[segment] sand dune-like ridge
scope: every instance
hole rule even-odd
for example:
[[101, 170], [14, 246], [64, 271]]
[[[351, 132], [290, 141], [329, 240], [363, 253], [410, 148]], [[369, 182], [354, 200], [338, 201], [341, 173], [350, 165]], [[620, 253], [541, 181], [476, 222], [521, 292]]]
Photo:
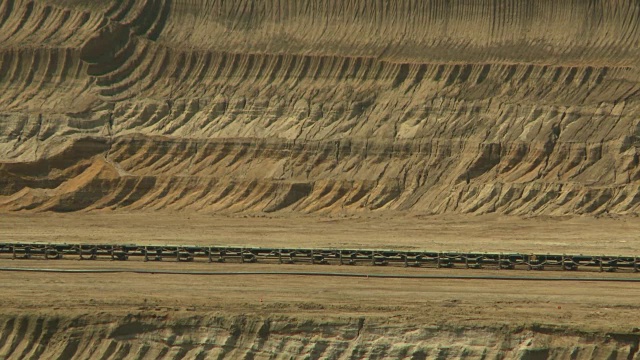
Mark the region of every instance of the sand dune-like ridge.
[[19, 0], [0, 3], [0, 210], [72, 211], [106, 209], [159, 209], [216, 212], [292, 211], [306, 213], [326, 213], [395, 210], [435, 213], [501, 213], [522, 215], [637, 214], [640, 207], [640, 116], [639, 112], [640, 6], [634, 1], [345, 1], [213, 1], [127, 0], [90, 3], [82, 1]]

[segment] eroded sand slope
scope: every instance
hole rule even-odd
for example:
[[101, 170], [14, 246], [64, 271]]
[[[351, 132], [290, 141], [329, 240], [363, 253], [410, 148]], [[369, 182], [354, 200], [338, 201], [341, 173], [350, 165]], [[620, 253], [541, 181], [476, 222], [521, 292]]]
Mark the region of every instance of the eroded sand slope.
[[0, 3], [0, 210], [180, 209], [206, 212], [283, 211], [318, 213], [399, 210], [431, 213], [582, 214], [637, 214], [640, 208], [640, 71], [640, 5], [634, 0], [597, 1], [363, 0], [191, 0], [119, 0], [92, 2], [76, 0], [5, 0]]
[[123, 317], [107, 316], [90, 317], [82, 316], [41, 317], [35, 316], [0, 317], [0, 351], [9, 359], [173, 359], [453, 359], [575, 359], [635, 359], [638, 348], [638, 335], [577, 333], [550, 328], [519, 328], [515, 330], [504, 328], [458, 329], [436, 326], [426, 327], [400, 327], [378, 320], [368, 323], [362, 318], [311, 319], [301, 320], [284, 317], [237, 316], [213, 315], [209, 317], [193, 316], [183, 313], [178, 315], [166, 314], [136, 314]]

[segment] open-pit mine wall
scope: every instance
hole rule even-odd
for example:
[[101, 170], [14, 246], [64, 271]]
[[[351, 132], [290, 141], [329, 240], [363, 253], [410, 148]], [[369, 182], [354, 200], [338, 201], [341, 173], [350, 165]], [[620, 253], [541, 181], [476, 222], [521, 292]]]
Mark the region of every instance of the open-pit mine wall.
[[136, 313], [118, 317], [102, 314], [70, 316], [58, 315], [0, 316], [0, 354], [7, 359], [138, 359], [309, 359], [485, 359], [526, 360], [547, 359], [576, 360], [599, 359], [637, 359], [639, 335], [596, 332], [573, 332], [551, 327], [486, 327], [474, 328], [404, 324], [359, 318], [330, 318], [326, 319], [224, 315], [192, 316], [160, 312], [147, 314]]
[[350, 213], [375, 210], [395, 210], [425, 213], [496, 213], [524, 215], [637, 214], [640, 210], [640, 3], [631, 0], [107, 0], [0, 0], [0, 210], [72, 211], [102, 209], [148, 210], [157, 209], [216, 212], [249, 212]]

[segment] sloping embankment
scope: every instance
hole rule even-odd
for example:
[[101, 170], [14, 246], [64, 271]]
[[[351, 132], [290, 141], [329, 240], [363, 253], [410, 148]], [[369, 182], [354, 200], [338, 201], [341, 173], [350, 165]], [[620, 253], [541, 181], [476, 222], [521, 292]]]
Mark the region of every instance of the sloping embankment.
[[341, 318], [318, 320], [297, 318], [217, 315], [202, 316], [150, 314], [138, 313], [119, 318], [97, 314], [73, 317], [55, 316], [0, 316], [0, 357], [8, 359], [68, 359], [72, 358], [129, 359], [295, 359], [362, 359], [402, 358], [407, 359], [548, 359], [637, 359], [639, 335], [631, 334], [575, 333], [561, 329], [536, 327], [530, 328], [485, 327], [475, 328], [451, 328], [418, 326], [410, 324], [396, 325], [357, 318]]
[[73, 0], [18, 0], [0, 3], [0, 209], [70, 211], [95, 209], [225, 211], [353, 212], [375, 210], [404, 210], [433, 213], [580, 214], [637, 214], [640, 207], [640, 69], [640, 5], [635, 1], [465, 1], [271, 0], [249, 1], [119, 0], [92, 2]]

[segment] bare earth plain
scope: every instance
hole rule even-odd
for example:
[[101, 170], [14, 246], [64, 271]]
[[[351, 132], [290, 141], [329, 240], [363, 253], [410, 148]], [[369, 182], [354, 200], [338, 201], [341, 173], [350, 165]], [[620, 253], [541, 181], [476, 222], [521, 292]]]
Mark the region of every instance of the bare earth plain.
[[[332, 272], [373, 274], [504, 275], [563, 278], [564, 272], [421, 269], [389, 267], [240, 264], [153, 262], [11, 260], [8, 256], [0, 261], [0, 267], [22, 268], [123, 270], [117, 273], [97, 274], [1, 272], [0, 356], [12, 358], [92, 358], [103, 355], [107, 358], [284, 358], [295, 357], [326, 358], [462, 358], [636, 358], [640, 316], [640, 284], [623, 282], [590, 282], [587, 278], [639, 279], [637, 274], [572, 273], [573, 281], [525, 280], [394, 279], [285, 275], [200, 275], [144, 274], [129, 272], [134, 270]], [[542, 248], [551, 252], [632, 254], [640, 242], [638, 222], [632, 218], [527, 219], [499, 216], [388, 216], [323, 218], [299, 216], [213, 216], [159, 212], [155, 214], [94, 213], [82, 214], [4, 214], [0, 219], [0, 238], [4, 241], [26, 241], [83, 243], [192, 244], [270, 246], [400, 248], [434, 250], [533, 251]]]
[[174, 244], [197, 245], [224, 245], [235, 246], [386, 249], [411, 249], [441, 251], [468, 251], [575, 254], [640, 255], [640, 221], [634, 216], [613, 218], [575, 217], [543, 217], [525, 218], [495, 215], [455, 215], [425, 216], [414, 214], [385, 214], [354, 216], [308, 216], [292, 214], [272, 215], [205, 215], [196, 213], [162, 212], [148, 213], [97, 212], [67, 214], [45, 213], [27, 214], [5, 213], [0, 216], [0, 239], [4, 242], [43, 242], [160, 245]]

